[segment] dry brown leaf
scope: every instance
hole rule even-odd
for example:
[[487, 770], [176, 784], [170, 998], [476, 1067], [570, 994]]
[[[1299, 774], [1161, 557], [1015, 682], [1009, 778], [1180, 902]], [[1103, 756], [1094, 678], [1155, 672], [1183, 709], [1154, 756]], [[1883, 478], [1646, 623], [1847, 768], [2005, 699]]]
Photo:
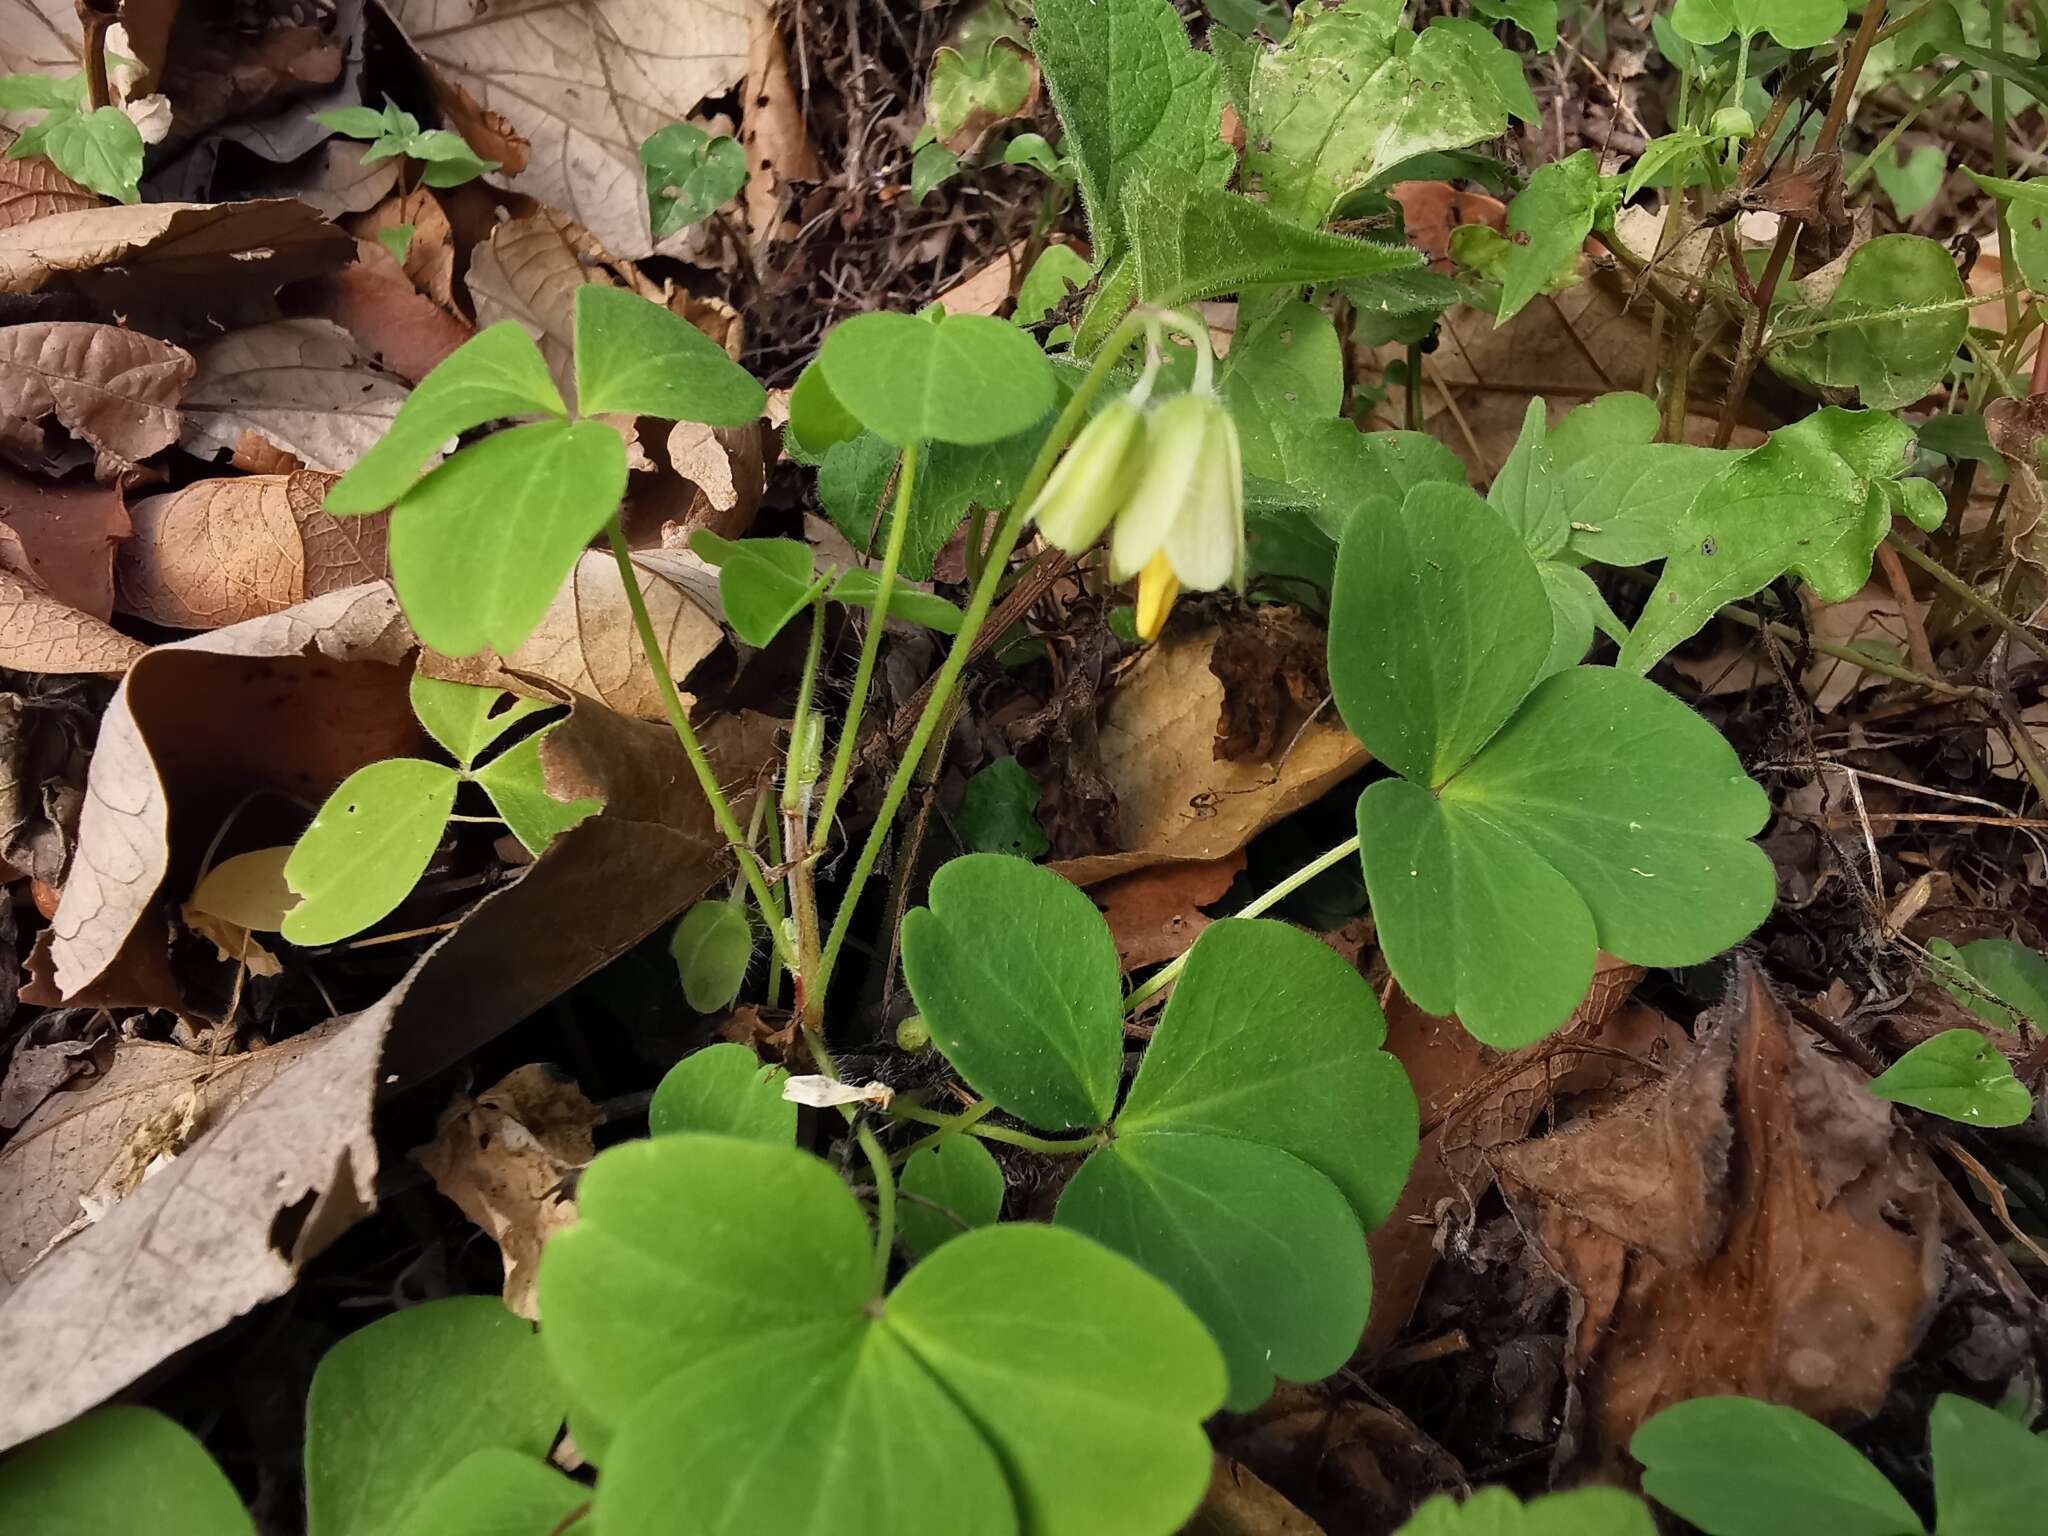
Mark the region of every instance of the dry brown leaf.
[[391, 372], [415, 384], [473, 334], [469, 324], [421, 293], [387, 250], [373, 240], [359, 240], [356, 261], [320, 285], [318, 304]]
[[[705, 528], [726, 538], [740, 538], [750, 528], [766, 485], [766, 468], [770, 453], [770, 435], [763, 420], [737, 428], [710, 427], [694, 423], [677, 423], [668, 436], [667, 451], [672, 468], [688, 483], [688, 500], [678, 521], [684, 530]], [[671, 511], [663, 517], [664, 525], [677, 523]]]
[[1220, 629], [1174, 631], [1139, 658], [1110, 694], [1096, 741], [1096, 769], [1116, 794], [1115, 849], [1051, 866], [1082, 886], [1164, 862], [1220, 859], [1236, 851], [1267, 825], [1313, 801], [1369, 763], [1369, 753], [1326, 709], [1285, 739], [1277, 761], [1217, 762], [1214, 753], [1225, 688], [1209, 667]]
[[548, 1066], [530, 1065], [515, 1070], [474, 1099], [459, 1095], [441, 1115], [434, 1140], [413, 1154], [441, 1192], [499, 1244], [504, 1266], [503, 1298], [508, 1308], [529, 1320], [539, 1319], [535, 1285], [540, 1252], [549, 1235], [575, 1221], [575, 1207], [570, 1192], [575, 1174], [595, 1157], [592, 1134], [601, 1117], [576, 1084]]
[[102, 301], [115, 305], [142, 294], [162, 300], [168, 287], [180, 297], [222, 295], [236, 299], [340, 268], [353, 249], [347, 234], [324, 221], [315, 209], [292, 198], [214, 204], [174, 203], [114, 205], [61, 213], [0, 230], [0, 293], [33, 294], [60, 277], [69, 277]]
[[28, 692], [0, 693], [0, 856], [11, 868], [48, 885], [60, 884], [68, 867], [84, 795], [88, 757], [98, 726], [97, 684], [80, 683], [60, 686], [45, 685]]
[[283, 475], [302, 471], [305, 467], [296, 456], [280, 448], [252, 430], [245, 430], [237, 441], [229, 462], [230, 466], [245, 473], [263, 475]]
[[113, 617], [113, 569], [116, 549], [133, 531], [122, 488], [31, 479], [0, 467], [0, 566], [53, 598], [103, 622]]
[[11, 670], [42, 673], [121, 675], [148, 647], [115, 630], [107, 624], [56, 599], [12, 575], [0, 574], [0, 666]]
[[1007, 251], [940, 294], [935, 302], [942, 304], [948, 314], [996, 314], [1007, 302], [1021, 279], [1016, 265], [1032, 242], [1020, 240]]
[[1743, 965], [1735, 998], [1672, 1077], [1642, 1089], [1606, 1116], [1584, 1120], [1501, 1157], [1509, 1188], [1535, 1208], [1524, 1224], [1576, 1291], [1572, 1361], [1589, 1405], [1589, 1437], [1596, 1457], [1616, 1460], [1637, 1426], [1666, 1405], [1697, 1396], [1731, 1392], [1785, 1404], [1838, 1425], [1866, 1417], [1883, 1403], [1895, 1370], [1914, 1346], [1936, 1293], [1943, 1251], [1936, 1176], [1918, 1145], [1852, 1066], [1820, 1052], [1794, 1024], [1751, 965]]
[[1457, 188], [1446, 182], [1409, 181], [1392, 184], [1388, 195], [1402, 207], [1404, 232], [1411, 243], [1431, 257], [1430, 269], [1447, 274], [1457, 270], [1449, 257], [1450, 236], [1455, 228], [1472, 223], [1505, 232], [1507, 205], [1480, 191]]
[[466, 282], [480, 327], [513, 318], [537, 342], [564, 397], [573, 400], [574, 375], [573, 360], [575, 289], [587, 282], [612, 282], [602, 265], [605, 249], [588, 230], [550, 208], [543, 207], [528, 215], [505, 220], [472, 255]]
[[408, 225], [412, 226], [402, 266], [406, 275], [421, 292], [452, 313], [454, 306], [455, 247], [453, 233], [447, 214], [433, 189], [423, 187], [384, 200], [350, 226], [359, 237], [375, 238], [378, 232]]
[[1418, 1504], [1435, 1492], [1466, 1492], [1465, 1472], [1455, 1457], [1391, 1405], [1362, 1401], [1355, 1394], [1281, 1382], [1270, 1399], [1250, 1415], [1219, 1420], [1217, 1437], [1221, 1451], [1292, 1492], [1304, 1485], [1315, 1494], [1315, 1508], [1331, 1531], [1342, 1533], [1388, 1532], [1400, 1528]]
[[532, 145], [532, 159], [522, 174], [502, 176], [517, 190], [567, 212], [622, 257], [644, 256], [653, 249], [639, 145], [658, 128], [689, 115], [701, 99], [728, 89], [742, 74], [750, 15], [761, 8], [760, 0], [740, 0], [724, 5], [676, 5], [657, 0], [592, 0], [573, 6], [530, 0], [479, 8], [467, 0], [391, 0], [387, 8], [441, 81], [467, 91], [482, 109], [504, 113]]
[[257, 178], [249, 189], [252, 196], [295, 196], [332, 221], [371, 209], [391, 195], [407, 162], [401, 157], [364, 164], [362, 142], [337, 138], [328, 138], [309, 155], [289, 165], [273, 168]]
[[1183, 1529], [1184, 1536], [1323, 1536], [1324, 1529], [1243, 1465], [1219, 1453], [1214, 1456], [1211, 1481], [1202, 1502]]
[[0, 327], [0, 450], [34, 468], [42, 453], [42, 420], [53, 415], [71, 434], [91, 444], [99, 455], [103, 479], [169, 446], [179, 435], [178, 400], [194, 375], [194, 358], [180, 348], [114, 325], [64, 321]]
[[312, 470], [344, 472], [385, 433], [409, 391], [404, 383], [363, 358], [349, 332], [325, 319], [286, 319], [229, 332], [197, 355], [198, 374], [184, 392], [182, 446], [199, 456], [237, 450], [244, 435], [252, 432]]
[[5, 157], [15, 135], [0, 131], [0, 230], [55, 214], [100, 206], [101, 200], [97, 194], [75, 182], [40, 155], [17, 160]]
[[[521, 694], [547, 696], [533, 679], [594, 697], [620, 713], [644, 719], [663, 718], [664, 708], [655, 680], [641, 651], [614, 558], [592, 551], [581, 557], [572, 575], [528, 640], [508, 659], [487, 650], [468, 658], [450, 658], [430, 651], [421, 654], [420, 672], [444, 680], [508, 688]], [[725, 640], [715, 609], [716, 577], [689, 556], [648, 550], [634, 555], [641, 588], [663, 648], [679, 681]]]
[[530, 162], [531, 145], [505, 116], [481, 106], [463, 85], [448, 80], [430, 64], [426, 65], [446, 127], [460, 135], [478, 156], [498, 162], [500, 174], [510, 178], [525, 170]]
[[278, 614], [307, 599], [389, 576], [385, 534], [388, 514], [338, 519], [326, 515], [321, 504], [334, 476], [308, 472], [205, 480], [176, 492], [144, 499], [131, 510], [136, 534], [119, 551], [117, 566], [121, 610], [175, 629], [216, 629], [265, 615]]
[[754, 12], [749, 28], [745, 81], [742, 93], [742, 141], [749, 176], [744, 189], [747, 226], [754, 245], [762, 247], [777, 236], [789, 198], [787, 182], [820, 183], [828, 177], [810, 141], [789, 73], [785, 45], [775, 17], [764, 8]]
[[1217, 860], [1166, 864], [1107, 880], [1093, 887], [1090, 894], [1102, 910], [1116, 944], [1120, 963], [1125, 972], [1169, 960], [1184, 952], [1212, 920], [1199, 909], [1223, 897], [1245, 866], [1245, 854], [1240, 850]]

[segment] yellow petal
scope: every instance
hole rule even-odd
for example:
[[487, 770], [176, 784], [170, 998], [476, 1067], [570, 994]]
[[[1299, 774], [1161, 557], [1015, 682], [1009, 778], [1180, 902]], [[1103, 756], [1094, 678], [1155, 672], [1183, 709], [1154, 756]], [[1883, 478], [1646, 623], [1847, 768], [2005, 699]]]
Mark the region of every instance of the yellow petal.
[[1180, 584], [1163, 552], [1154, 556], [1145, 566], [1139, 577], [1135, 628], [1140, 640], [1148, 645], [1156, 640], [1162, 631], [1172, 606], [1180, 591]]

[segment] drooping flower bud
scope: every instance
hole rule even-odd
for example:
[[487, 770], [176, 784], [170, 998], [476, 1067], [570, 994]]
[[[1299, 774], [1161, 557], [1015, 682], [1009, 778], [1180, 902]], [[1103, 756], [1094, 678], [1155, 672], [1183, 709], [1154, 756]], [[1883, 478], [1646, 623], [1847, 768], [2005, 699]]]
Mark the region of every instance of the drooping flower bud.
[[1146, 424], [1143, 410], [1126, 397], [1107, 404], [1079, 433], [1046, 482], [1030, 515], [1046, 541], [1069, 555], [1078, 555], [1094, 545], [1133, 491], [1144, 459]]
[[1225, 405], [1212, 393], [1200, 389], [1169, 399], [1154, 409], [1148, 434], [1143, 473], [1126, 509], [1116, 520], [1111, 543], [1111, 576], [1120, 582], [1138, 574], [1163, 555], [1177, 585], [1193, 590], [1210, 590], [1242, 582], [1244, 561], [1243, 477], [1237, 431]]

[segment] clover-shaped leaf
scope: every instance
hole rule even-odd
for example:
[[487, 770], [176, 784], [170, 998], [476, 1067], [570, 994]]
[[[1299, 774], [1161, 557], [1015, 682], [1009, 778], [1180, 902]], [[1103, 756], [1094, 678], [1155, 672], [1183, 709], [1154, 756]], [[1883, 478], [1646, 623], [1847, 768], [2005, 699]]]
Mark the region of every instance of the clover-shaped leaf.
[[[664, 1536], [680, 1511], [731, 1536], [768, 1536], [827, 1527], [859, 1536], [954, 1527], [971, 1510], [976, 1531], [1042, 1533], [1095, 1529], [1165, 1536], [1194, 1508], [1209, 1478], [1210, 1452], [1199, 1423], [1223, 1398], [1223, 1373], [1213, 1345], [1170, 1291], [1127, 1261], [1071, 1232], [1030, 1224], [984, 1228], [944, 1244], [881, 1302], [872, 1296], [868, 1226], [855, 1199], [826, 1164], [798, 1151], [712, 1136], [676, 1135], [605, 1151], [578, 1185], [579, 1222], [549, 1242], [538, 1279], [548, 1342], [583, 1422], [606, 1438], [594, 1517], [607, 1536]], [[806, 1472], [788, 1476], [793, 1435]]]
[[2025, 1085], [2018, 1080], [2008, 1059], [1991, 1040], [1975, 1029], [1959, 1027], [1936, 1034], [1913, 1047], [1868, 1085], [1873, 1097], [1907, 1105], [1962, 1123], [2004, 1128], [2024, 1123], [2032, 1114], [2032, 1099]]
[[315, 1371], [308, 1399], [305, 1450], [308, 1536], [384, 1536], [399, 1529], [430, 1489], [474, 1452], [496, 1448], [537, 1460], [547, 1450], [563, 1417], [563, 1400], [534, 1327], [493, 1298], [458, 1296], [405, 1309], [355, 1332], [328, 1351]]
[[0, 1467], [0, 1531], [76, 1536], [119, 1531], [147, 1531], [153, 1536], [254, 1536], [255, 1527], [226, 1476], [193, 1436], [169, 1417], [146, 1407], [119, 1405], [100, 1408], [12, 1453]]
[[743, 426], [761, 416], [767, 399], [760, 384], [702, 331], [665, 306], [629, 290], [598, 283], [584, 283], [575, 293], [575, 361], [579, 412], [587, 416], [617, 412], [731, 427]]
[[1530, 687], [1552, 659], [1550, 607], [1534, 560], [1499, 514], [1460, 489], [1422, 485], [1399, 506], [1375, 502], [1353, 519], [1340, 548], [1332, 610], [1329, 670], [1340, 711], [1352, 729], [1400, 778], [1369, 785], [1358, 805], [1362, 863], [1383, 949], [1402, 988], [1425, 1011], [1456, 1014], [1475, 1036], [1503, 1049], [1528, 1044], [1566, 1021], [1590, 980], [1597, 947], [1648, 966], [1695, 964], [1738, 940], [1768, 914], [1775, 888], [1769, 860], [1748, 841], [1768, 816], [1768, 802], [1722, 737], [1678, 701], [1641, 679], [1605, 668], [1568, 668]]
[[549, 793], [540, 753], [543, 741], [557, 726], [550, 726], [506, 749], [473, 773], [474, 780], [483, 788], [511, 832], [536, 859], [559, 834], [602, 810], [603, 801], [592, 797], [563, 801]]
[[1027, 429], [1052, 407], [1055, 396], [1050, 366], [1035, 342], [1021, 329], [987, 315], [922, 316], [876, 312], [843, 321], [827, 335], [817, 362], [834, 397], [863, 425], [899, 449], [927, 441], [973, 444], [991, 443]]
[[1122, 999], [1114, 941], [1096, 906], [1079, 888], [1050, 871], [1003, 854], [973, 854], [947, 863], [931, 881], [928, 905], [908, 912], [901, 927], [904, 975], [934, 1041], [966, 1082], [1006, 1110], [1045, 1129], [1100, 1126], [1112, 1112], [1122, 1055]]
[[518, 697], [499, 690], [443, 681], [416, 674], [409, 683], [409, 699], [417, 719], [465, 770], [473, 766], [477, 757], [517, 721], [551, 707], [544, 701]]
[[693, 531], [689, 548], [702, 560], [717, 567], [720, 600], [726, 621], [743, 642], [758, 647], [767, 646], [791, 619], [807, 608], [826, 582], [815, 574], [813, 553], [807, 545], [792, 539], [727, 539], [706, 529]]
[[909, 1250], [924, 1257], [963, 1232], [995, 1223], [1006, 1190], [1002, 1170], [983, 1142], [971, 1136], [955, 1135], [913, 1154], [904, 1165], [900, 1188], [905, 1201], [899, 1212], [900, 1233]]
[[688, 1055], [667, 1073], [657, 1087], [649, 1107], [650, 1134], [658, 1136], [696, 1131], [789, 1146], [794, 1142], [797, 1126], [797, 1105], [782, 1096], [781, 1085], [790, 1075], [784, 1067], [763, 1065], [749, 1047], [730, 1041], [717, 1043]]
[[1733, 35], [1745, 39], [1766, 32], [1785, 49], [1813, 48], [1833, 38], [1843, 28], [1847, 14], [1846, 0], [1679, 0], [1671, 15], [1671, 24], [1680, 37], [1699, 45], [1714, 45]]

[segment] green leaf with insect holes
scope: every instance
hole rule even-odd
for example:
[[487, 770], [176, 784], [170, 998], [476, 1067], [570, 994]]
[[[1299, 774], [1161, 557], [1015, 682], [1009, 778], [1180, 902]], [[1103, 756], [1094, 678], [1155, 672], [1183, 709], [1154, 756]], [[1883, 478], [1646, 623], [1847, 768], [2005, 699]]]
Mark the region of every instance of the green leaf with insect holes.
[[676, 122], [659, 129], [642, 143], [639, 155], [645, 173], [652, 232], [659, 240], [706, 219], [739, 193], [748, 178], [744, 148], [730, 135], [713, 136], [690, 122]]
[[579, 412], [587, 416], [618, 412], [729, 427], [744, 426], [761, 416], [767, 400], [761, 385], [705, 333], [663, 305], [631, 291], [600, 283], [578, 285], [575, 297], [575, 361]]
[[475, 772], [475, 780], [484, 790], [516, 839], [536, 858], [546, 851], [553, 838], [603, 810], [603, 801], [592, 797], [563, 801], [549, 793], [540, 753], [543, 741], [557, 726], [551, 725], [505, 749]]
[[392, 759], [368, 765], [348, 777], [331, 795], [294, 848], [283, 870], [286, 883], [304, 899], [284, 917], [280, 931], [288, 941], [306, 946], [331, 943], [358, 933], [386, 917], [412, 892], [445, 831], [460, 778], [453, 768], [417, 759]]
[[782, 1085], [790, 1075], [784, 1067], [763, 1064], [750, 1048], [727, 1040], [694, 1052], [669, 1070], [657, 1087], [649, 1107], [649, 1134], [657, 1136], [694, 1132], [734, 1137], [788, 1147], [795, 1141], [799, 1106], [782, 1096]]
[[415, 715], [430, 734], [465, 769], [472, 767], [477, 757], [515, 723], [552, 706], [543, 701], [514, 696], [501, 689], [474, 686], [443, 681], [416, 674], [409, 682], [409, 697]]
[[913, 1154], [903, 1167], [900, 1189], [906, 1199], [899, 1209], [901, 1239], [911, 1251], [922, 1258], [967, 1231], [994, 1224], [999, 1215], [1006, 1186], [1000, 1166], [983, 1142], [969, 1135], [956, 1135]]
[[2018, 1081], [2007, 1058], [1994, 1042], [1976, 1029], [1956, 1027], [1919, 1042], [1868, 1085], [1873, 1097], [1903, 1104], [1961, 1123], [1993, 1127], [2020, 1125], [2032, 1115], [2032, 1099], [2025, 1085]]
[[145, 1531], [152, 1536], [255, 1536], [255, 1527], [228, 1479], [194, 1436], [164, 1414], [141, 1406], [103, 1406], [13, 1452], [0, 1465], [0, 1529], [39, 1536], [106, 1536], [112, 1532]]
[[1503, 288], [1495, 326], [1504, 325], [1538, 294], [1552, 289], [1557, 274], [1571, 268], [1581, 247], [1604, 208], [1612, 206], [1613, 190], [1601, 177], [1593, 150], [1581, 150], [1569, 157], [1541, 165], [1510, 205], [1508, 216], [1509, 230], [1526, 236], [1525, 242], [1511, 241], [1497, 276]]
[[743, 985], [754, 947], [754, 933], [743, 902], [737, 900], [701, 899], [684, 914], [669, 943], [686, 1001], [698, 1013], [717, 1013], [731, 1005]]
[[827, 335], [817, 360], [835, 398], [870, 430], [898, 448], [934, 441], [973, 445], [991, 443], [1026, 430], [1054, 405], [1054, 389], [1050, 366], [1034, 341], [1017, 327], [985, 315], [925, 317], [875, 311], [842, 322]]
[[1912, 405], [1933, 390], [1956, 363], [1956, 353], [1968, 330], [1968, 309], [1956, 307], [1929, 314], [1915, 312], [1922, 306], [1962, 300], [1966, 293], [1950, 252], [1943, 243], [1913, 235], [1895, 234], [1875, 238], [1856, 248], [1832, 293], [1822, 305], [1790, 308], [1778, 322], [1783, 327], [1856, 321], [1814, 335], [1789, 339], [1769, 352], [1773, 368], [1792, 379], [1822, 387], [1856, 391], [1863, 404], [1883, 411]]

